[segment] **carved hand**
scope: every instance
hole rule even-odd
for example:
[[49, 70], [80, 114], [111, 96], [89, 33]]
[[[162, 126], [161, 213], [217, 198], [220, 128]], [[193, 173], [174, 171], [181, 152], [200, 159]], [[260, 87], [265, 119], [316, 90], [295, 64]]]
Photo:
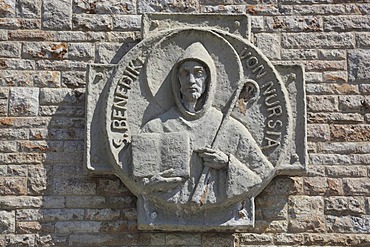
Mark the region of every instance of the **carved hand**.
[[152, 186], [150, 190], [157, 191], [162, 191], [166, 190], [171, 189], [177, 186], [179, 182], [180, 182], [184, 179], [180, 177], [169, 177], [173, 174], [174, 170], [173, 168], [166, 170], [155, 175], [150, 178], [144, 178], [144, 185], [148, 185]]
[[218, 150], [213, 149], [209, 148], [205, 147], [207, 148], [204, 148], [196, 150], [197, 153], [198, 151], [199, 156], [203, 158], [204, 162], [204, 165], [210, 168], [217, 169], [225, 169], [227, 166], [229, 161], [229, 157], [224, 153]]

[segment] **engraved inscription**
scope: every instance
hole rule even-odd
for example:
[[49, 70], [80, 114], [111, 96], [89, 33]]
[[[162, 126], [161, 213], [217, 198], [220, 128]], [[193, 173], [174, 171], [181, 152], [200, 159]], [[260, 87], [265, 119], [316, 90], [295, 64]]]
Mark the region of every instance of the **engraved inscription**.
[[[283, 122], [279, 119], [283, 112], [283, 109], [278, 96], [276, 88], [274, 88], [274, 81], [269, 81], [261, 86], [262, 94], [265, 98], [264, 99], [264, 103], [266, 107], [268, 113], [267, 118], [265, 125], [266, 129], [266, 135], [264, 136], [264, 140], [265, 144], [261, 149], [267, 149], [279, 146], [280, 145], [281, 131], [281, 127], [283, 126]], [[264, 77], [267, 73], [263, 64], [260, 64], [257, 57], [253, 56], [252, 52], [248, 51], [248, 46], [241, 51], [240, 58], [245, 67], [252, 71], [256, 78], [258, 80]]]
[[111, 118], [111, 131], [115, 133], [119, 133], [116, 138], [113, 138], [112, 140], [114, 147], [119, 148], [126, 145], [130, 142], [130, 138], [127, 120], [127, 105], [129, 96], [129, 92], [133, 83], [138, 79], [141, 70], [143, 66], [143, 62], [140, 58], [136, 58], [138, 59], [129, 62], [123, 73], [122, 79], [118, 83], [114, 91], [114, 95], [113, 102]]

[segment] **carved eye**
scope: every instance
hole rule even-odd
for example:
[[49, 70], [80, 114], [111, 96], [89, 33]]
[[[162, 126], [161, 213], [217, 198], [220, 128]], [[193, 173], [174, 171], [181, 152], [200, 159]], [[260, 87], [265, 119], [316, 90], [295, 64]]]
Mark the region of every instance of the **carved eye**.
[[194, 73], [196, 77], [203, 77], [205, 73], [205, 72], [203, 68], [199, 68], [195, 69]]
[[185, 78], [189, 76], [189, 71], [185, 69], [180, 69], [179, 74], [179, 76]]

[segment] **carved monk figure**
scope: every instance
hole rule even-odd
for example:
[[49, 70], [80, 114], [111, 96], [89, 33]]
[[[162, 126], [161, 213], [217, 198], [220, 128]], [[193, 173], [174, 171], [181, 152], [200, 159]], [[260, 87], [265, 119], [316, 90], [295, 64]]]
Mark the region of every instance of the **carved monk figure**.
[[[152, 193], [158, 194], [161, 198], [169, 202], [185, 204], [192, 201], [201, 204], [210, 204], [224, 202], [230, 200], [241, 200], [248, 193], [253, 195], [253, 189], [257, 186], [265, 186], [260, 183], [273, 172], [273, 166], [263, 154], [247, 129], [239, 122], [231, 117], [220, 127], [224, 115], [218, 110], [212, 106], [212, 102], [216, 87], [216, 69], [213, 59], [202, 44], [198, 42], [189, 46], [179, 58], [173, 68], [172, 83], [173, 94], [175, 99], [175, 105], [166, 112], [161, 114], [144, 125], [141, 133], [180, 133], [187, 132], [189, 136], [189, 176], [176, 176], [174, 171], [170, 169], [146, 179], [146, 183], [151, 185]], [[199, 187], [203, 190], [203, 183], [207, 186], [201, 199], [195, 196]]]

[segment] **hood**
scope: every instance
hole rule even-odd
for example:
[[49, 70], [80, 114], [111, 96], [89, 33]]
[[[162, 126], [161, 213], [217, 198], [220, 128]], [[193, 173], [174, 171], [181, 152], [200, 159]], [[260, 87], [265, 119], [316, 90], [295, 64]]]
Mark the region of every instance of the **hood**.
[[[217, 78], [216, 69], [214, 61], [202, 43], [196, 42], [187, 47], [186, 49], [176, 62], [173, 68], [172, 77], [172, 89], [174, 97], [175, 102], [181, 114], [185, 119], [190, 120], [197, 119], [203, 116], [208, 110], [212, 105], [216, 84]], [[178, 77], [178, 71], [181, 64], [189, 60], [198, 61], [204, 65], [207, 73], [206, 86], [205, 91], [199, 99], [196, 108], [196, 112], [189, 112], [183, 105], [181, 99], [180, 85]]]

